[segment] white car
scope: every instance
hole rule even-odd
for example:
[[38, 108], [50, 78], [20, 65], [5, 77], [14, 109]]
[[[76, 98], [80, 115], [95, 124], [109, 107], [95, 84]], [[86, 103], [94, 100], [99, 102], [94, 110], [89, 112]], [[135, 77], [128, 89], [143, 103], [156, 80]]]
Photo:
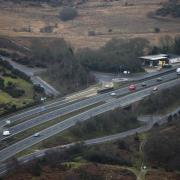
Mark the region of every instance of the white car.
[[6, 124], [8, 125], [12, 123], [11, 122], [10, 120], [6, 120]]
[[9, 130], [4, 130], [3, 132], [3, 136], [9, 136], [11, 134]]
[[156, 85], [153, 89], [153, 91], [157, 91], [158, 89], [158, 87]]
[[180, 68], [177, 68], [176, 71], [177, 75], [180, 75]]
[[39, 137], [40, 135], [40, 133], [38, 132], [34, 134], [33, 137]]
[[116, 96], [116, 94], [117, 93], [113, 92], [109, 95], [114, 96]]
[[41, 101], [46, 101], [48, 99], [45, 97], [41, 97]]

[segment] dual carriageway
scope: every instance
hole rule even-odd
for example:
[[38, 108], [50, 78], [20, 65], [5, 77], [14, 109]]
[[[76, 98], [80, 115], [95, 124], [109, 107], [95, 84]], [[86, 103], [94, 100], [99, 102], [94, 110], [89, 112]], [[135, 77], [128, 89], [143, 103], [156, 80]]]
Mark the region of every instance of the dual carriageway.
[[[1, 128], [5, 128], [7, 119], [16, 125], [10, 127], [11, 136], [14, 136], [19, 133], [22, 132], [26, 133], [28, 129], [39, 125], [75, 111], [80, 110], [91, 105], [95, 105], [95, 106], [77, 114], [40, 131], [40, 136], [35, 138], [32, 135], [25, 138], [0, 150], [0, 162], [2, 162], [13, 156], [19, 152], [54, 135], [59, 133], [73, 126], [78, 122], [87, 120], [92, 117], [114, 109], [118, 107], [125, 107], [131, 104], [144, 98], [152, 93], [154, 87], [157, 86], [159, 90], [174, 86], [180, 82], [180, 78], [178, 78], [177, 74], [174, 69], [156, 74], [152, 76], [148, 76], [137, 80], [135, 84], [136, 86], [136, 91], [132, 92], [128, 92], [128, 85], [111, 92], [116, 92], [116, 97], [113, 97], [108, 93], [94, 95], [91, 97], [86, 98], [81, 96], [82, 99], [75, 98], [74, 100], [66, 99], [62, 99], [47, 103], [43, 105], [20, 113], [1, 120], [0, 123]], [[10, 137], [3, 137], [1, 134], [0, 141], [4, 141]], [[158, 76], [162, 78], [161, 82], [157, 81]], [[145, 87], [141, 86], [143, 81], [146, 85]]]

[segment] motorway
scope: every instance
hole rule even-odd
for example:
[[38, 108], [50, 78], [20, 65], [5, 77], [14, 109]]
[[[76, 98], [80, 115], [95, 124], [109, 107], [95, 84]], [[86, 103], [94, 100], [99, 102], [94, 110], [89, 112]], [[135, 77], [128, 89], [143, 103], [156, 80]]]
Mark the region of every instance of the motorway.
[[[74, 100], [78, 100], [82, 98], [80, 97], [88, 97], [91, 95], [95, 95], [95, 88], [90, 89], [90, 90], [78, 93], [73, 94], [75, 95], [66, 96], [62, 101], [62, 98], [55, 101], [56, 102], [51, 102], [47, 104], [33, 108], [34, 109], [27, 110], [18, 114], [14, 115], [11, 115], [11, 116], [0, 120], [0, 127], [4, 127], [2, 126], [6, 125], [6, 120], [10, 120], [12, 123], [19, 120], [23, 119], [25, 120], [28, 118], [32, 117], [32, 115], [37, 115], [41, 113], [46, 113], [47, 111], [51, 111], [56, 108], [57, 109], [63, 107], [61, 106], [66, 106], [69, 102], [73, 102]], [[175, 68], [172, 69], [160, 72], [158, 75], [157, 73], [150, 75], [146, 75], [143, 77], [137, 79], [137, 81], [147, 80], [149, 79], [154, 79], [160, 76], [167, 75], [169, 76], [163, 77], [164, 78], [162, 79], [167, 80], [166, 77], [170, 76], [171, 72], [175, 77]], [[122, 91], [127, 92], [127, 88], [124, 89], [124, 91], [121, 87], [122, 90], [120, 90], [114, 91], [120, 94]], [[102, 100], [105, 96], [108, 97], [109, 97], [109, 93], [106, 93], [104, 97], [104, 95], [99, 95], [97, 96], [102, 96]], [[151, 81], [147, 81], [147, 85], [152, 85], [152, 83]], [[141, 85], [140, 86], [141, 88]]]
[[[99, 95], [71, 104], [64, 107], [62, 107], [62, 104], [57, 105], [56, 103], [55, 105], [57, 109], [37, 116], [14, 126], [10, 127], [9, 130], [11, 133], [11, 135], [7, 137], [2, 136], [2, 133], [0, 136], [0, 140], [3, 140], [18, 133], [22, 132], [30, 128], [46, 122], [52, 120], [56, 118], [70, 113], [81, 109], [90, 105], [92, 105], [99, 102], [103, 102], [106, 101], [106, 103], [110, 102], [115, 100], [116, 98], [110, 96], [109, 93], [104, 93], [106, 94]], [[151, 79], [146, 81], [144, 81], [147, 85], [147, 87], [142, 87], [142, 85], [141, 83], [137, 83], [136, 85], [137, 91], [144, 89], [151, 86], [157, 85], [160, 83], [171, 80], [172, 80], [178, 77], [177, 76], [176, 72], [172, 72], [162, 76], [163, 81], [161, 82], [157, 82], [156, 78]], [[132, 93], [128, 91], [128, 87], [127, 86], [114, 91], [112, 91], [116, 93], [116, 95], [120, 97]], [[52, 106], [47, 105], [46, 108], [52, 108], [53, 105], [54, 107], [54, 104], [50, 105]], [[20, 116], [18, 114], [15, 118], [15, 119]], [[36, 108], [35, 111], [40, 110]], [[60, 108], [57, 107], [59, 106]]]
[[[0, 127], [4, 127], [2, 126], [6, 125], [6, 120], [10, 120], [12, 123], [21, 119], [30, 118], [32, 115], [36, 115], [40, 113], [45, 113], [50, 110], [56, 108], [58, 109], [59, 108], [66, 105], [68, 102], [72, 102], [72, 101], [81, 99], [81, 97], [88, 97], [92, 95], [95, 95], [95, 91], [98, 91], [94, 88], [92, 88], [87, 91], [83, 91], [79, 93], [74, 93], [74, 95], [67, 96], [63, 99], [58, 99], [54, 102], [50, 102], [47, 104], [33, 108], [29, 110], [27, 110], [18, 114], [12, 115], [9, 117], [3, 118], [5, 119], [0, 119]], [[134, 79], [137, 81], [141, 81], [150, 79], [154, 79], [160, 76], [162, 76], [167, 74], [174, 73], [175, 72], [175, 68], [170, 69], [166, 70], [165, 70], [161, 72], [144, 75], [144, 76], [137, 79], [138, 78]], [[109, 95], [109, 93], [105, 94], [108, 95]], [[126, 89], [125, 89], [126, 91], [128, 90]], [[147, 83], [149, 84], [148, 81]]]
[[9, 120], [12, 122], [10, 123], [14, 123], [17, 121], [24, 120], [24, 121], [28, 119], [32, 118], [32, 116], [37, 116], [40, 114], [46, 113], [47, 112], [55, 110], [53, 109], [58, 109], [62, 107], [66, 106], [70, 104], [86, 98], [93, 96], [97, 94], [97, 89], [96, 87], [92, 87], [87, 90], [79, 91], [81, 92], [71, 94], [62, 98], [58, 98], [57, 100], [48, 102], [46, 103], [42, 103], [44, 104], [30, 109], [26, 109], [26, 111], [18, 113], [18, 114], [8, 116], [0, 119], [0, 127], [4, 127], [6, 125], [6, 121]]
[[[153, 86], [152, 86], [127, 95], [123, 96], [117, 99], [115, 97], [114, 100], [106, 103], [97, 107], [67, 119], [48, 128], [41, 131], [40, 132], [41, 136], [37, 137], [35, 137], [31, 136], [5, 148], [0, 151], [0, 161], [3, 161], [11, 157], [17, 153], [31, 146], [48, 138], [69, 128], [73, 126], [78, 122], [80, 121], [84, 121], [92, 117], [116, 108], [119, 107], [124, 107], [134, 102], [138, 101], [147, 96], [151, 94], [153, 89]], [[180, 83], [180, 79], [176, 79], [168, 82], [163, 83], [159, 85], [158, 86], [159, 90], [174, 86], [175, 85]]]

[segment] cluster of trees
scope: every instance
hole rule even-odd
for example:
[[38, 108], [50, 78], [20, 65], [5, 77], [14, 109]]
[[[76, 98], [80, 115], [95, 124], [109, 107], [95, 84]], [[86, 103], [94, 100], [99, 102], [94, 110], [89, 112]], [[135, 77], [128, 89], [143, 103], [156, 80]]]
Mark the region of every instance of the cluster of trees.
[[104, 149], [97, 147], [92, 148], [87, 152], [86, 153], [84, 157], [87, 160], [93, 162], [105, 164], [121, 165], [128, 166], [132, 166], [132, 163], [130, 159], [126, 159], [125, 157], [112, 153], [112, 149], [107, 149], [109, 148]]
[[89, 69], [97, 71], [112, 72], [117, 72], [125, 70], [129, 70], [132, 72], [138, 72], [143, 70], [141, 66], [141, 63], [138, 57], [143, 55], [145, 50], [150, 47], [149, 46], [149, 42], [145, 39], [141, 38], [136, 38], [128, 40], [118, 39], [113, 39], [106, 44], [106, 45], [101, 48], [97, 50], [85, 49], [79, 50], [79, 52], [77, 52], [77, 57], [84, 66], [89, 68]]
[[0, 89], [6, 92], [11, 96], [14, 98], [17, 98], [23, 96], [25, 93], [26, 92], [22, 89], [16, 87], [14, 83], [10, 82], [9, 81], [5, 87], [5, 84], [4, 79], [0, 77]]
[[102, 146], [96, 146], [88, 147], [83, 144], [82, 142], [71, 147], [64, 151], [58, 152], [48, 152], [44, 160], [48, 164], [53, 164], [51, 165], [56, 166], [60, 163], [67, 162], [69, 161], [70, 162], [74, 161], [77, 157], [81, 157], [86, 160], [92, 162], [104, 164], [130, 165], [131, 167], [132, 163], [131, 158], [127, 156], [125, 157], [119, 153], [119, 149], [117, 145], [113, 145], [111, 146], [103, 144]]
[[5, 61], [0, 58], [0, 65], [1, 65], [7, 69], [11, 71], [11, 75], [10, 76], [14, 77], [18, 77], [27, 81], [30, 81], [30, 77], [23, 72], [19, 70], [14, 68], [8, 61]]
[[6, 88], [5, 86], [3, 90], [13, 97], [13, 98], [17, 98], [23, 96], [25, 93], [26, 92], [22, 89], [16, 87], [14, 83], [10, 82], [8, 82], [6, 86]]
[[44, 88], [37, 84], [36, 86], [36, 83], [33, 87], [35, 92], [42, 94], [46, 92], [45, 91]]
[[78, 11], [74, 8], [70, 7], [66, 7], [64, 8], [60, 11], [60, 12], [59, 16], [62, 21], [65, 21], [72, 20], [78, 15]]
[[[17, 177], [21, 176], [30, 178], [35, 179], [39, 179], [38, 178], [42, 179], [48, 170], [48, 179], [52, 179], [58, 175], [58, 179], [70, 180], [68, 179], [89, 180], [103, 180], [111, 177], [110, 179], [117, 176], [123, 179], [131, 179], [136, 180], [136, 175], [132, 172], [126, 169], [119, 168], [107, 165], [107, 164], [124, 165], [131, 165], [131, 161], [127, 159], [127, 154], [126, 157], [121, 156], [117, 147], [113, 146], [113, 149], [109, 146], [102, 145], [102, 147], [88, 147], [78, 144], [67, 150], [55, 151], [47, 152], [45, 157], [28, 162], [28, 164], [20, 164], [15, 157], [9, 160], [7, 166], [11, 170], [10, 175], [6, 175], [3, 179], [12, 179], [8, 177], [13, 177], [14, 173]], [[96, 156], [98, 151], [99, 153], [98, 158], [93, 160], [92, 163], [88, 161], [89, 162], [80, 164], [75, 168], [73, 161], [79, 157], [81, 157], [86, 160], [86, 154], [90, 154]], [[100, 156], [100, 152], [102, 153]]]
[[30, 60], [32, 64], [43, 66], [47, 68], [47, 72], [45, 74], [48, 78], [50, 82], [51, 82], [59, 88], [62, 93], [66, 93], [74, 91], [82, 88], [95, 81], [94, 80], [94, 79], [87, 69], [82, 66], [74, 54], [74, 52], [70, 45], [66, 43], [63, 39], [55, 39], [55, 40], [43, 42], [39, 40], [35, 40], [32, 45], [32, 53], [33, 55]]
[[152, 94], [148, 97], [142, 101], [140, 103], [138, 107], [138, 111], [143, 114], [148, 114], [159, 113], [164, 111], [168, 108], [174, 105], [178, 105], [180, 102], [180, 85], [177, 85], [171, 88], [165, 89], [155, 94]]
[[164, 3], [163, 7], [157, 10], [156, 13], [158, 15], [163, 16], [172, 15], [174, 17], [180, 17], [180, 4], [179, 0], [169, 0], [168, 2]]
[[95, 136], [96, 137], [100, 135], [109, 134], [115, 133], [130, 129], [137, 127], [139, 124], [137, 120], [137, 117], [132, 113], [128, 111], [120, 109], [116, 109], [116, 110], [111, 111], [95, 117], [92, 119], [85, 122], [80, 122], [76, 124], [76, 126], [71, 128], [70, 130], [74, 138], [75, 137], [83, 139], [87, 139]]
[[166, 53], [170, 53], [180, 55], [180, 36], [175, 36], [177, 37], [173, 38], [171, 36], [165, 35], [167, 36], [162, 37], [160, 40], [158, 48], [157, 46], [152, 47], [152, 49], [150, 53], [151, 54]]
[[10, 112], [14, 112], [17, 111], [17, 108], [15, 104], [7, 103], [9, 104], [1, 103], [0, 105], [0, 109], [3, 110], [4, 110], [3, 113], [0, 114], [5, 114]]
[[179, 123], [176, 123], [176, 127], [177, 126], [174, 130], [174, 128], [169, 131], [159, 131], [150, 136], [147, 141], [144, 148], [145, 152], [145, 156], [148, 162], [150, 162], [152, 166], [157, 167], [157, 168], [162, 167], [166, 169], [167, 170], [180, 170], [180, 133], [179, 129], [180, 127]]

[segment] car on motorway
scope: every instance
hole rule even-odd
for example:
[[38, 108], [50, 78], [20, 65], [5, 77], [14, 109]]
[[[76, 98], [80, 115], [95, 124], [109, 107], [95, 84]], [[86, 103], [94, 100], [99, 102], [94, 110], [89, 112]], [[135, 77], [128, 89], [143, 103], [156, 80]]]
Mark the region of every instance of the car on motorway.
[[117, 93], [114, 92], [110, 93], [110, 96], [116, 96], [116, 94]]
[[40, 98], [42, 102], [46, 101], [48, 99], [46, 97], [42, 97]]
[[158, 82], [162, 81], [162, 78], [160, 77], [158, 78], [157, 79]]
[[132, 84], [128, 87], [129, 91], [132, 91], [136, 90], [136, 86], [133, 84]]
[[11, 124], [11, 121], [10, 120], [6, 120], [6, 124], [9, 125]]
[[144, 82], [140, 85], [143, 87], [147, 86], [148, 85]]
[[9, 136], [11, 134], [9, 130], [4, 130], [3, 132], [3, 136]]
[[153, 89], [153, 91], [157, 91], [158, 89], [158, 87], [156, 85]]
[[177, 75], [180, 75], [180, 68], [177, 68], [176, 71]]
[[41, 110], [45, 110], [45, 107], [43, 106], [40, 107]]
[[38, 132], [34, 134], [33, 133], [33, 137], [39, 137], [40, 135], [40, 133]]

